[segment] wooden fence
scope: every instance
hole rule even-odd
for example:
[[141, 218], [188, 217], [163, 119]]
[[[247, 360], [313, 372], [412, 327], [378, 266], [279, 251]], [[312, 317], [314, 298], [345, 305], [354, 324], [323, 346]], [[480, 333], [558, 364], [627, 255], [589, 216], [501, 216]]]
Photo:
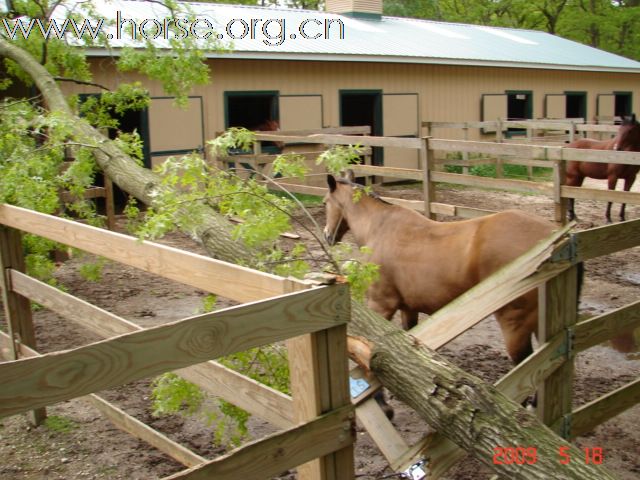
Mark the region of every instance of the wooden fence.
[[[544, 145], [562, 145], [583, 137], [596, 135], [600, 139], [613, 137], [617, 132], [619, 127], [611, 124], [584, 124], [584, 119], [574, 118], [575, 119], [531, 120], [503, 120], [475, 122], [423, 122], [422, 126], [426, 136], [437, 138], [443, 135], [435, 135], [435, 131], [449, 131], [462, 130], [464, 140], [469, 140], [469, 130], [479, 130], [481, 139], [485, 142], [487, 135], [493, 136], [496, 143], [522, 143]], [[472, 158], [469, 153], [463, 151], [460, 158], [453, 158], [449, 156], [436, 158], [436, 164], [441, 165], [461, 166], [463, 173], [469, 173], [469, 167], [483, 165], [494, 165], [497, 178], [502, 178], [504, 174], [504, 168], [505, 158], [499, 156], [479, 157]], [[527, 165], [527, 177], [530, 181], [533, 177], [533, 165]], [[509, 134], [509, 129], [520, 129], [519, 135]]]
[[[540, 349], [497, 383], [495, 387], [519, 403], [539, 389], [538, 410], [542, 420], [564, 438], [572, 438], [587, 432], [608, 419], [638, 403], [640, 396], [640, 379], [573, 411], [571, 407], [573, 361], [577, 353], [613, 337], [620, 331], [640, 327], [640, 301], [583, 322], [577, 322], [577, 262], [640, 245], [640, 219], [570, 234], [568, 224], [532, 250], [487, 279], [415, 327], [410, 333], [435, 350], [441, 347], [504, 305], [533, 288], [538, 288], [541, 313], [539, 329]], [[328, 145], [358, 144], [370, 147], [394, 147], [418, 149], [424, 170], [416, 170], [360, 165], [352, 166], [360, 174], [424, 181], [424, 202], [382, 197], [387, 201], [430, 213], [473, 217], [493, 212], [475, 208], [436, 203], [434, 183], [443, 182], [548, 195], [557, 204], [556, 221], [565, 223], [564, 202], [569, 198], [640, 203], [640, 194], [563, 186], [563, 173], [567, 160], [640, 164], [640, 153], [579, 150], [552, 146], [435, 139], [367, 137], [339, 135], [296, 136], [295, 142], [322, 143]], [[436, 433], [413, 445], [408, 445], [371, 397], [379, 386], [375, 381], [353, 400], [357, 416], [394, 470], [406, 473], [418, 467], [427, 471], [427, 478], [439, 478], [464, 454], [453, 443]], [[554, 168], [554, 184], [514, 180], [485, 178], [434, 171], [435, 151], [457, 151], [515, 156], [510, 162]], [[293, 192], [324, 195], [326, 188], [286, 183], [284, 179], [281, 184]], [[257, 141], [286, 141], [292, 139], [275, 134], [258, 134]], [[357, 368], [351, 372], [352, 378], [362, 376]]]
[[[8, 205], [0, 205], [0, 284], [9, 333], [0, 332], [0, 353], [10, 361], [0, 364], [0, 417], [30, 411], [35, 422], [45, 417], [44, 406], [81, 396], [120, 428], [144, 440], [189, 468], [168, 478], [269, 478], [298, 465], [299, 479], [353, 479], [354, 412], [350, 401], [346, 348], [346, 325], [350, 316], [349, 292], [345, 285], [317, 286], [248, 269], [166, 246]], [[249, 303], [147, 329], [58, 290], [25, 274], [20, 232], [36, 234], [236, 301]], [[244, 446], [219, 459], [207, 460], [145, 425], [92, 392], [169, 371], [173, 370], [212, 393], [286, 430]], [[211, 359], [282, 340], [288, 340], [292, 396], [285, 395], [223, 366]], [[37, 353], [29, 300], [34, 301], [108, 339], [72, 350], [43, 355]]]

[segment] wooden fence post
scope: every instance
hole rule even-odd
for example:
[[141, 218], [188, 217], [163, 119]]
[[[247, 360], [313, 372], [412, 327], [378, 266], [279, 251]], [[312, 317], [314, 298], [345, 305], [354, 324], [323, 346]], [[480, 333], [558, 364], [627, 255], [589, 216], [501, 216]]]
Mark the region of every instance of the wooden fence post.
[[[503, 135], [503, 123], [502, 119], [498, 119], [496, 123], [496, 143], [503, 143], [504, 140]], [[499, 154], [496, 158], [496, 162], [495, 166], [496, 170], [496, 178], [504, 178], [502, 158]]]
[[[469, 163], [468, 165], [469, 157], [469, 153], [467, 152], [463, 152], [463, 160], [465, 163], [462, 168], [462, 173], [465, 174], [469, 174]], [[464, 140], [467, 141], [469, 140], [469, 127], [467, 122], [465, 122], [464, 125], [463, 130], [464, 136]]]
[[431, 203], [435, 201], [435, 185], [431, 180], [431, 172], [435, 165], [434, 156], [434, 151], [430, 149], [429, 141], [430, 137], [422, 138], [422, 145], [420, 151], [420, 163], [423, 170], [423, 185], [424, 207], [424, 215], [428, 218], [435, 219], [435, 214], [431, 212]]
[[114, 231], [116, 226], [115, 217], [115, 206], [114, 202], [113, 181], [104, 173], [105, 205], [105, 211], [107, 219], [107, 226], [109, 230]]
[[565, 356], [565, 362], [553, 373], [548, 377], [538, 391], [538, 400], [537, 411], [540, 418], [545, 424], [552, 427], [556, 433], [566, 439], [570, 438], [571, 425], [572, 395], [574, 370], [573, 327], [577, 320], [577, 307], [578, 273], [576, 265], [572, 267], [550, 280], [539, 288], [539, 333], [538, 337], [541, 344], [549, 340], [556, 335], [564, 333], [566, 337], [562, 349], [557, 354]]
[[562, 186], [566, 184], [566, 161], [561, 159], [554, 161], [553, 168], [553, 195], [555, 210], [554, 214], [555, 216], [555, 222], [561, 225], [567, 224], [568, 218], [567, 220], [568, 203], [569, 199], [565, 197], [562, 197]]
[[[22, 243], [22, 236], [20, 231], [0, 224], [0, 286], [2, 290], [2, 298], [7, 326], [10, 339], [13, 360], [21, 357], [20, 344], [31, 348], [36, 349], [35, 334], [31, 311], [30, 300], [12, 291], [10, 276], [10, 269], [25, 273]], [[46, 408], [39, 408], [29, 413], [29, 422], [36, 426], [42, 423], [46, 417]]]
[[[351, 403], [348, 376], [348, 363], [346, 339], [346, 325], [337, 327], [287, 340], [291, 388], [294, 411], [294, 420], [298, 422], [308, 421], [323, 413]], [[298, 467], [298, 479], [303, 480], [350, 480], [354, 478], [354, 452], [352, 442], [349, 446], [323, 458], [319, 458]], [[344, 302], [349, 311], [345, 314], [350, 315], [350, 302]], [[343, 295], [349, 295], [347, 287], [342, 289]], [[293, 286], [291, 290], [301, 290], [302, 286]], [[351, 436], [353, 432], [345, 431], [344, 436]]]

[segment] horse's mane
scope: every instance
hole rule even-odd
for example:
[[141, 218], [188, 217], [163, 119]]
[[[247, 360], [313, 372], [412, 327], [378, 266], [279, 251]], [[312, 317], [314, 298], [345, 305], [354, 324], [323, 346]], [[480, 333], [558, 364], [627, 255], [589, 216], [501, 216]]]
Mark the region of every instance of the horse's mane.
[[379, 201], [380, 202], [388, 205], [392, 205], [391, 203], [385, 200], [377, 193], [373, 191], [367, 190], [361, 185], [350, 180], [349, 178], [340, 177], [335, 179], [339, 183], [351, 186], [353, 188], [358, 189], [364, 191], [367, 195], [369, 197]]

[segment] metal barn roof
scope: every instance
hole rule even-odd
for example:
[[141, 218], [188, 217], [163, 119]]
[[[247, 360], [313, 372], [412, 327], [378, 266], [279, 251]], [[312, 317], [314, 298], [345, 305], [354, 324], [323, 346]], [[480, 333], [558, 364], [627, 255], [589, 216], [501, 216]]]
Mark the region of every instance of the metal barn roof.
[[[540, 31], [524, 30], [391, 17], [361, 18], [307, 10], [185, 2], [198, 20], [195, 31], [200, 36], [213, 29], [223, 42], [232, 41], [233, 51], [228, 53], [209, 52], [208, 57], [337, 61], [357, 61], [492, 66], [640, 73], [640, 62], [607, 52]], [[147, 19], [146, 31], [154, 34], [153, 19], [162, 23], [166, 17], [171, 17], [167, 9], [158, 4], [132, 0], [100, 0], [92, 3], [97, 15], [114, 20], [118, 11], [122, 22], [126, 19], [137, 20], [138, 27]], [[130, 37], [131, 23], [124, 23], [119, 40], [114, 27], [105, 30], [112, 33], [112, 47], [135, 46]], [[168, 47], [168, 42], [161, 38], [155, 40], [159, 46]], [[100, 50], [90, 50], [88, 54], [105, 54]], [[319, 38], [304, 38], [300, 31], [301, 24], [306, 36]], [[340, 25], [345, 35], [340, 38]], [[325, 25], [329, 30], [325, 39]]]

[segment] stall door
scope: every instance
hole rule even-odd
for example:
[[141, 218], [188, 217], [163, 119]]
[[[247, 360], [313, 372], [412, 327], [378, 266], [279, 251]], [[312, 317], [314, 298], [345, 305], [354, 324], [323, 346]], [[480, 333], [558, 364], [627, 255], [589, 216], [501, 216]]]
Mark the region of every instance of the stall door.
[[562, 119], [567, 118], [566, 108], [567, 106], [567, 96], [564, 94], [547, 94], [545, 97], [545, 118], [550, 119]]
[[[415, 138], [419, 136], [419, 98], [417, 93], [410, 93], [406, 94], [383, 94], [383, 114], [384, 136], [393, 137], [411, 137]], [[384, 166], [391, 167], [415, 169], [419, 169], [419, 151], [414, 149], [385, 147], [384, 150]]]
[[279, 95], [280, 129], [285, 131], [290, 130], [317, 130], [323, 128], [323, 110], [322, 95]]
[[187, 108], [183, 109], [174, 105], [174, 97], [152, 97], [149, 106], [149, 133], [151, 166], [155, 167], [171, 156], [184, 155], [195, 151], [204, 152], [204, 125], [202, 101], [202, 97], [189, 97]]
[[[503, 120], [508, 118], [508, 95], [504, 94], [483, 94], [481, 98], [481, 117], [482, 121], [493, 122], [500, 119]], [[482, 129], [484, 133], [492, 133], [496, 131], [496, 127], [486, 127]]]
[[597, 110], [596, 114], [598, 123], [608, 123], [612, 124], [614, 122], [616, 101], [616, 96], [613, 94], [597, 94]]

